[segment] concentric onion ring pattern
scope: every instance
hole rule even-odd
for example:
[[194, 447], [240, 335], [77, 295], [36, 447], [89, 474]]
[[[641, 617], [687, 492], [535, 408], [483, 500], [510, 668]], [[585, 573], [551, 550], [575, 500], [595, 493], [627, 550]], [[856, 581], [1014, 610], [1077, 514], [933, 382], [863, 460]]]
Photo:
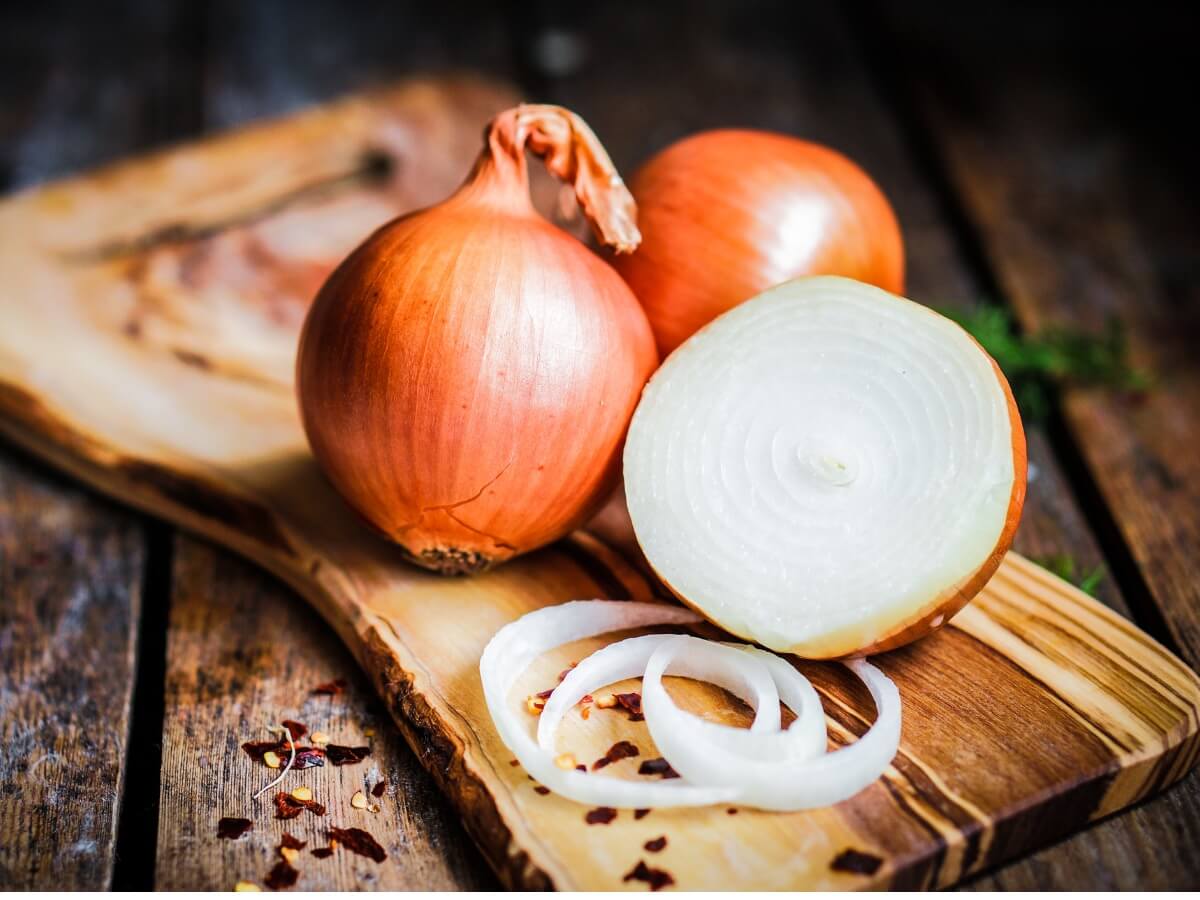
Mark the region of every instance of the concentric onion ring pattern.
[[923, 306], [849, 279], [816, 276], [785, 283], [722, 315], [673, 353], [648, 384], [631, 425], [624, 456], [627, 499], [638, 541], [658, 574], [684, 599], [727, 630], [776, 650], [816, 657], [837, 656], [870, 645], [976, 571], [994, 550], [1005, 526], [1015, 475], [1008, 396], [987, 354], [958, 326]]

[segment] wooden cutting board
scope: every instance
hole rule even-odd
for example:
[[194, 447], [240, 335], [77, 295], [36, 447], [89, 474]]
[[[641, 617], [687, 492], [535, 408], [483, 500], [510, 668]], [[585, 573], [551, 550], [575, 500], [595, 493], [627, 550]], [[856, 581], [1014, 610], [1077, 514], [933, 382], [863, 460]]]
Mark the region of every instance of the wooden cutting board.
[[[1146, 634], [1069, 585], [1013, 554], [980, 597], [935, 636], [878, 659], [898, 685], [905, 704], [901, 752], [879, 783], [835, 808], [786, 815], [720, 808], [620, 816], [609, 825], [587, 825], [582, 806], [539, 793], [497, 739], [482, 699], [476, 661], [497, 628], [530, 609], [576, 597], [654, 598], [658, 588], [643, 575], [619, 499], [585, 532], [484, 576], [451, 581], [408, 567], [395, 550], [361, 525], [316, 470], [299, 427], [292, 389], [293, 348], [306, 305], [328, 270], [371, 229], [397, 213], [438, 200], [458, 185], [478, 149], [483, 122], [513, 99], [504, 90], [463, 80], [408, 83], [266, 125], [171, 150], [16, 195], [0, 204], [0, 425], [9, 438], [102, 490], [242, 552], [285, 580], [319, 610], [365, 666], [410, 743], [461, 811], [467, 827], [503, 879], [512, 886], [610, 889], [646, 886], [621, 880], [640, 860], [670, 873], [679, 888], [835, 888], [939, 886], [1051, 840], [1173, 783], [1197, 762], [1200, 681]], [[868, 697], [834, 665], [802, 665], [824, 695], [834, 744], [861, 733], [874, 715]], [[654, 756], [645, 728], [610, 710], [565, 723], [561, 746], [590, 761], [621, 736]], [[585, 642], [541, 660], [514, 698], [553, 685], [555, 674], [597, 642]], [[714, 691], [676, 681], [679, 701], [724, 720], [737, 720]], [[643, 842], [665, 835], [669, 844], [658, 855], [643, 851]], [[608, 769], [633, 778], [636, 759]]]

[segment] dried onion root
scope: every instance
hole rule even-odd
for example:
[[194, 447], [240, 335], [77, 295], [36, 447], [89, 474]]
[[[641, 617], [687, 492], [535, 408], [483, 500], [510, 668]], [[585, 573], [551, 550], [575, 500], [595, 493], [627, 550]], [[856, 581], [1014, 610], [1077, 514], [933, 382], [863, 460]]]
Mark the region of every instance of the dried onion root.
[[1026, 461], [1023, 429], [1006, 380], [990, 357], [958, 325], [922, 306], [849, 278], [817, 277], [787, 282], [723, 314], [679, 347], [650, 380], [632, 422], [623, 456], [628, 508], [639, 544], [658, 575], [686, 603], [729, 632], [779, 651], [816, 659], [860, 656], [900, 646], [942, 625], [984, 586], [1012, 542], [1024, 498]]

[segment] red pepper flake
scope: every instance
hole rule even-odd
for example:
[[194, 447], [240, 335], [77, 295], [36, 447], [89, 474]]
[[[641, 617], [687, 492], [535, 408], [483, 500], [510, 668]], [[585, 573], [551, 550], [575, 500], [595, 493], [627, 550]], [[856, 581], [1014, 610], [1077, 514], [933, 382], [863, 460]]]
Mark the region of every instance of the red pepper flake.
[[584, 707], [581, 711], [580, 715], [583, 720], [589, 719], [590, 715], [590, 707]]
[[273, 867], [264, 880], [264, 884], [272, 891], [293, 887], [298, 879], [299, 872], [287, 860], [281, 860]]
[[630, 721], [641, 721], [645, 719], [642, 713], [642, 701], [641, 694], [637, 692], [615, 694], [615, 701], [629, 713], [629, 717]]
[[281, 724], [286, 728], [292, 741], [299, 741], [308, 731], [307, 727], [303, 724], [290, 720], [283, 720]]
[[648, 841], [644, 843], [644, 849], [650, 852], [657, 853], [662, 851], [667, 846], [668, 840], [665, 835]]
[[551, 793], [550, 789], [544, 786], [540, 785], [536, 785], [534, 788], [535, 792], [541, 795], [547, 795]]
[[736, 808], [727, 808], [726, 813], [729, 815], [735, 815], [739, 812]]
[[301, 770], [314, 767], [323, 767], [324, 765], [326, 754], [324, 750], [314, 747], [297, 747], [296, 754], [292, 767], [295, 770]]
[[628, 741], [621, 741], [616, 743], [606, 752], [605, 756], [595, 761], [591, 767], [593, 771], [603, 768], [610, 764], [624, 759], [638, 756], [640, 752], [636, 746]]
[[362, 762], [370, 753], [370, 748], [366, 746], [352, 747], [333, 744], [328, 744], [325, 749], [325, 756], [333, 766], [340, 766]]
[[586, 765], [579, 764], [575, 767], [577, 771], [585, 772], [586, 774], [587, 770]]
[[277, 849], [292, 849], [296, 850], [303, 849], [308, 843], [304, 841], [301, 841], [290, 834], [284, 831], [279, 845]]
[[579, 664], [576, 662], [571, 662], [568, 667], [568, 668], [560, 672], [558, 676], [558, 682], [562, 682], [572, 669], [573, 669]]
[[634, 816], [635, 820], [639, 820], [643, 818], [651, 812], [651, 809], [647, 808], [640, 808], [634, 810]]
[[515, 759], [513, 759], [509, 761], [509, 765], [512, 767], [517, 767], [520, 765], [519, 760]]
[[331, 826], [329, 830], [329, 836], [353, 852], [372, 859], [378, 863], [382, 863], [387, 857], [385, 850], [367, 831], [357, 828], [342, 829]]
[[664, 779], [679, 778], [680, 776], [663, 757], [656, 758], [644, 760], [640, 765], [638, 769], [638, 775], [661, 775]]
[[883, 862], [882, 858], [872, 854], [859, 851], [851, 848], [846, 848], [830, 864], [831, 869], [835, 871], [846, 872], [854, 874], [873, 875], [877, 872]]
[[598, 807], [587, 812], [585, 816], [585, 820], [589, 825], [602, 824], [606, 825], [612, 822], [617, 816], [617, 810], [610, 807]]
[[278, 753], [282, 751], [286, 756], [287, 752], [284, 748], [286, 741], [278, 740], [272, 741], [264, 741], [248, 742], [241, 744], [242, 748], [248, 755], [252, 759], [258, 762], [263, 762], [263, 758], [266, 752], [270, 751]]
[[[277, 741], [267, 741], [247, 742], [242, 744], [242, 748], [252, 759], [265, 765], [265, 753], [272, 752], [282, 758], [290, 757], [291, 745], [285, 738]], [[296, 758], [291, 768], [301, 770], [324, 765], [325, 752], [319, 748], [313, 747], [296, 747]]]
[[674, 884], [676, 880], [667, 872], [662, 870], [650, 868], [644, 861], [639, 861], [637, 865], [628, 873], [624, 876], [623, 881], [628, 882], [636, 880], [646, 882], [652, 891], [657, 891], [663, 888]]
[[594, 697], [590, 694], [586, 694], [579, 700], [577, 705], [583, 705], [590, 704], [594, 702]]
[[296, 818], [306, 809], [318, 816], [324, 816], [326, 812], [325, 806], [314, 800], [305, 801], [296, 799], [291, 793], [281, 791], [275, 795], [274, 801], [276, 809], [276, 818], [285, 820]]
[[545, 691], [538, 692], [535, 696], [541, 700], [545, 700], [549, 698], [553, 692], [553, 688]]
[[311, 693], [314, 694], [335, 696], [344, 692], [347, 686], [347, 682], [345, 678], [337, 678], [332, 680], [318, 685], [312, 689]]
[[332, 856], [334, 852], [334, 847], [314, 848], [311, 852], [313, 856], [323, 859]]
[[383, 796], [387, 787], [387, 781], [383, 780], [375, 785], [371, 792], [374, 797], [379, 798]]
[[239, 838], [253, 828], [253, 824], [251, 820], [243, 818], [228, 817], [224, 817], [219, 820], [217, 834], [218, 838], [235, 840]]

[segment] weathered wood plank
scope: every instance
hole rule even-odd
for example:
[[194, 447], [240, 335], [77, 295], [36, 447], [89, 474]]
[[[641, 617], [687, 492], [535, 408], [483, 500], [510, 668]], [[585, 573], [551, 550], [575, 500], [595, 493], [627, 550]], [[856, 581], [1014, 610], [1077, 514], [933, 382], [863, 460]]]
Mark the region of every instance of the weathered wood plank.
[[[4, 448], [0, 452], [0, 711], [0, 886], [9, 889], [100, 890], [120, 877], [118, 814], [125, 786], [143, 584], [148, 550], [145, 528], [166, 529], [93, 497]], [[159, 3], [126, 4], [110, 9], [52, 2], [6, 7], [0, 17], [0, 189], [20, 187], [117, 156], [174, 133], [163, 114], [170, 91], [165, 37], [172, 27], [171, 14]]]
[[[1178, 452], [1200, 438], [1200, 371], [1194, 350], [1198, 330], [1196, 280], [1185, 276], [1198, 217], [1182, 186], [1195, 177], [1190, 156], [1159, 128], [1184, 103], [1183, 44], [1191, 34], [1170, 16], [1130, 17], [1099, 6], [1088, 13], [1088, 41], [1076, 41], [1078, 18], [1064, 11], [1024, 9], [1019, 17], [995, 8], [948, 20], [929, 4], [887, 4], [889, 62], [901, 65], [888, 71], [923, 116], [915, 124], [944, 162], [997, 281], [1028, 330], [1058, 323], [1099, 329], [1112, 314], [1126, 324], [1136, 364], [1159, 376], [1157, 387], [1140, 403], [1101, 390], [1067, 390], [1064, 410], [1089, 471], [1164, 618], [1187, 658], [1195, 663], [1200, 652], [1197, 549], [1200, 543], [1200, 475], [1194, 454]], [[974, 883], [980, 888], [1167, 889], [1195, 884], [1192, 844], [1200, 822], [1200, 779], [1192, 775], [1165, 796]], [[1147, 41], [1157, 47], [1144, 66], [1112, 68], [1108, 52]]]
[[[354, 660], [321, 619], [300, 598], [252, 566], [194, 539], [178, 540], [169, 632], [166, 706], [156, 888], [160, 890], [228, 890], [240, 879], [260, 883], [279, 858], [275, 851], [285, 831], [309, 843], [294, 866], [301, 872], [297, 890], [462, 890], [491, 888], [495, 881], [446, 802], [404, 743]], [[329, 813], [286, 821], [276, 820], [271, 790], [255, 801], [251, 796], [279, 773], [251, 760], [239, 747], [245, 741], [271, 740], [265, 726], [285, 719], [297, 721], [345, 746], [369, 745], [372, 753], [362, 764], [313, 768], [289, 774], [280, 790], [307, 785]], [[310, 849], [326, 846], [328, 826], [365, 828], [379, 840], [390, 856], [382, 865], [344, 851], [324, 860], [311, 856]], [[223, 816], [250, 818], [254, 829], [236, 842], [217, 839], [217, 821]], [[355, 791], [368, 792], [383, 780], [387, 785], [377, 814], [349, 806]], [[340, 678], [349, 682], [345, 693], [337, 696], [312, 695], [312, 687]]]
[[321, 0], [299, 4], [285, 0], [265, 0], [255, 3], [224, 0], [206, 5], [213, 46], [208, 52], [204, 105], [207, 126], [221, 128], [281, 114], [405, 76], [461, 73], [465, 71], [507, 79], [512, 78], [511, 55], [503, 12], [495, 4], [476, 0], [455, 4], [452, 11], [430, 3], [378, 0], [351, 3]]
[[[1126, 330], [1134, 363], [1154, 376], [1154, 387], [1137, 400], [1101, 390], [1067, 389], [1063, 408], [1086, 464], [1173, 637], [1187, 658], [1200, 661], [1200, 456], [1180, 450], [1200, 443], [1200, 286], [1195, 276], [1195, 234], [1200, 216], [1194, 202], [1195, 171], [1190, 154], [1158, 128], [1190, 98], [1182, 66], [1188, 31], [1170, 15], [1129, 19], [1109, 13], [1090, 21], [1088, 42], [1071, 42], [1078, 19], [1059, 10], [1030, 11], [1019, 29], [999, 13], [981, 14], [959, 29], [921, 7], [903, 12], [909, 70], [921, 110], [1000, 284], [1027, 329], [1066, 324], [1101, 331], [1108, 317], [1116, 317]], [[1112, 69], [1109, 49], [1139, 43], [1162, 43], [1151, 64], [1119, 75]]]
[[137, 517], [64, 482], [7, 450], [0, 453], [0, 889], [103, 890], [112, 881], [117, 812], [124, 776], [124, 750], [128, 733], [145, 541]]
[[[544, 3], [539, 27], [525, 46], [526, 60], [546, 79], [550, 96], [579, 110], [603, 136], [616, 161], [628, 174], [639, 160], [683, 134], [704, 128], [734, 125], [775, 129], [829, 143], [854, 157], [879, 180], [896, 207], [907, 241], [910, 295], [933, 305], [962, 307], [988, 295], [990, 282], [975, 269], [947, 210], [902, 130], [899, 114], [879, 92], [858, 37], [831, 5], [806, 5], [802, 12], [757, 6], [688, 5], [687, 15], [654, 10], [568, 9]], [[1193, 777], [1168, 796], [1093, 828], [975, 884], [986, 887], [1021, 886], [1040, 889], [1184, 884], [1189, 876], [1187, 848], [1200, 807], [1200, 779]], [[1044, 428], [1035, 424], [1027, 429], [1030, 462], [1036, 467], [1015, 547], [1034, 558], [1069, 555], [1085, 573], [1104, 561], [1094, 535], [1070, 489]], [[574, 49], [568, 68], [548, 66], [543, 54], [547, 36]], [[1098, 598], [1128, 616], [1129, 609], [1113, 577], [1106, 577], [1099, 586]]]

